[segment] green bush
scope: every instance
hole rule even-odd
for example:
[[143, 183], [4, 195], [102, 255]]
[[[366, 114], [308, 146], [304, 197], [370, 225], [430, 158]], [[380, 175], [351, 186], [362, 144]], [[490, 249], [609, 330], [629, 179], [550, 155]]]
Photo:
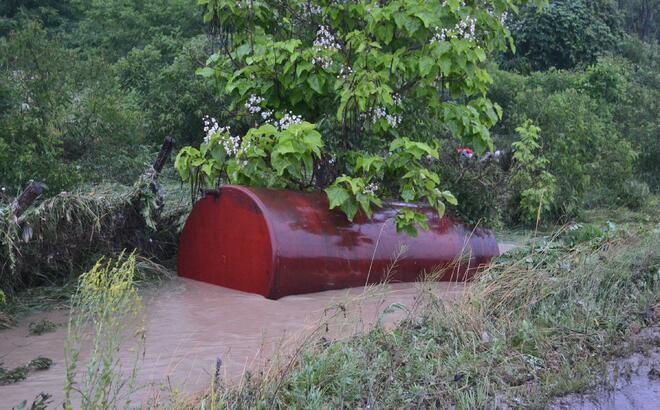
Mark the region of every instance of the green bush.
[[545, 70], [552, 67], [563, 69], [572, 68], [582, 64], [590, 64], [595, 62], [597, 57], [614, 48], [618, 40], [622, 35], [621, 20], [614, 3], [608, 0], [552, 0], [549, 5], [540, 10], [534, 7], [526, 7], [520, 15], [513, 17], [510, 27], [516, 44], [517, 53], [508, 57], [504, 63], [505, 67], [515, 69], [520, 72], [528, 72], [538, 70]]
[[0, 90], [3, 94], [0, 98], [3, 107], [0, 116], [0, 185], [13, 192], [18, 192], [29, 179], [42, 180], [53, 193], [79, 183], [81, 177], [73, 164], [61, 161], [61, 155], [63, 150], [59, 115], [73, 97], [70, 92], [73, 79], [68, 71], [67, 61], [72, 57], [72, 53], [62, 49], [56, 41], [49, 39], [45, 31], [39, 24], [30, 23], [23, 29], [8, 36], [0, 38], [0, 83], [5, 84]]
[[[626, 69], [611, 62], [604, 62], [587, 70], [572, 72], [554, 70], [525, 77], [505, 72], [496, 72], [492, 98], [504, 107], [503, 122], [495, 129], [496, 145], [507, 146], [517, 138], [511, 130], [529, 118], [542, 129], [540, 142], [545, 156], [549, 161], [546, 169], [557, 178], [555, 199], [551, 212], [556, 216], [574, 213], [579, 207], [614, 204], [624, 183], [632, 177], [638, 160], [633, 143], [621, 134], [622, 125], [614, 119], [621, 115], [617, 110], [621, 104], [631, 104], [619, 95], [608, 92], [609, 87], [625, 90], [631, 84], [625, 77]], [[649, 111], [652, 107], [644, 107], [639, 110]], [[515, 90], [510, 89], [511, 84], [517, 86]]]
[[515, 203], [513, 208], [517, 210], [516, 215], [518, 220], [529, 223], [539, 223], [541, 219], [554, 206], [556, 187], [556, 178], [546, 170], [550, 161], [540, 154], [539, 133], [540, 129], [527, 119], [524, 124], [516, 129], [521, 139], [512, 144], [513, 152], [513, 162], [509, 184], [507, 188], [512, 194]]
[[440, 161], [435, 161], [430, 165], [433, 170], [439, 174], [441, 179], [448, 189], [456, 196], [458, 203], [452, 211], [456, 216], [469, 223], [492, 227], [500, 226], [506, 219], [506, 206], [508, 193], [506, 186], [507, 171], [505, 167], [510, 160], [506, 158], [494, 159], [480, 161], [475, 158], [466, 158], [456, 152], [460, 147], [457, 143], [447, 142], [441, 147]]
[[629, 180], [624, 183], [622, 188], [619, 202], [623, 205], [633, 210], [638, 210], [644, 207], [644, 206], [649, 200], [651, 195], [649, 187], [646, 183], [635, 180]]

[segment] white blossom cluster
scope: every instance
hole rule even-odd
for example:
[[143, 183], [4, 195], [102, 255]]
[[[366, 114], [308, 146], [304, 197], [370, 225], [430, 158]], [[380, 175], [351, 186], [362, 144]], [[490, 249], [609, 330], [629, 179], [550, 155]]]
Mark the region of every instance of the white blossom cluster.
[[240, 137], [230, 135], [226, 138], [221, 138], [220, 142], [223, 148], [228, 156], [234, 156], [237, 154], [240, 147]]
[[[507, 12], [503, 12], [499, 17], [499, 20], [502, 25], [506, 25], [505, 24], [508, 18], [508, 14]], [[492, 17], [496, 17], [496, 15], [494, 11], [490, 9], [487, 9], [488, 14]]]
[[321, 14], [322, 10], [321, 6], [315, 5], [310, 2], [305, 2], [307, 3], [300, 4], [300, 6], [302, 10], [302, 15], [307, 18], [312, 17], [312, 16]]
[[280, 130], [284, 130], [288, 128], [290, 126], [294, 124], [298, 124], [302, 122], [303, 120], [301, 116], [293, 114], [292, 112], [287, 112], [289, 113], [285, 113], [283, 117], [278, 121], [277, 125], [279, 126]]
[[401, 123], [401, 116], [394, 114], [389, 114], [384, 108], [378, 107], [373, 110], [371, 119], [374, 124], [381, 118], [385, 118], [390, 127], [395, 128]]
[[345, 80], [350, 76], [353, 72], [352, 68], [349, 66], [342, 65], [340, 69], [340, 71], [337, 77], [338, 79]]
[[[452, 28], [443, 28], [435, 27], [435, 33], [431, 40], [431, 43], [442, 41], [447, 41], [447, 40], [455, 37], [460, 38], [464, 38], [470, 40], [475, 40], [476, 24], [476, 19], [469, 16], [461, 20]], [[462, 8], [466, 6], [466, 4], [463, 0], [458, 8]], [[447, 6], [447, 1], [443, 2], [443, 7]]]
[[252, 7], [253, 5], [251, 0], [238, 0], [237, 3], [237, 7], [242, 9], [242, 8], [246, 7], [248, 9], [252, 9]]
[[315, 48], [331, 50], [337, 50], [341, 48], [335, 37], [328, 29], [328, 28], [322, 24], [316, 34], [316, 37], [313, 44]]
[[377, 184], [373, 182], [371, 183], [370, 183], [364, 188], [363, 193], [369, 195], [373, 195], [379, 188], [378, 184]]
[[269, 122], [273, 115], [273, 111], [261, 107], [261, 103], [265, 102], [265, 98], [252, 94], [248, 99], [244, 105], [248, 112], [253, 115], [259, 115], [264, 122]]
[[218, 124], [216, 119], [207, 115], [203, 117], [205, 137], [204, 138], [204, 143], [208, 144], [210, 141], [212, 136], [219, 132], [224, 132], [229, 130], [229, 127], [220, 127]]
[[431, 43], [442, 41], [446, 41], [452, 38], [462, 38], [470, 40], [474, 40], [476, 31], [476, 19], [472, 17], [467, 17], [459, 21], [454, 28], [449, 29], [435, 27], [435, 33], [431, 39]]
[[262, 97], [252, 94], [250, 96], [245, 104], [245, 108], [252, 114], [256, 114], [260, 112], [263, 108], [259, 105], [266, 100]]
[[278, 127], [281, 130], [286, 130], [290, 125], [301, 123], [303, 120], [302, 116], [293, 114], [292, 112], [285, 113], [283, 117], [279, 121], [275, 119], [274, 111], [263, 107], [260, 105], [266, 100], [263, 97], [252, 94], [248, 99], [244, 105], [249, 113], [255, 116], [260, 116], [263, 123], [271, 124]]
[[402, 105], [402, 98], [400, 94], [396, 93], [392, 95], [393, 100], [395, 105], [401, 107]]
[[[461, 8], [466, 6], [466, 4], [464, 0], [462, 1], [461, 2], [461, 3], [459, 7]], [[447, 5], [447, 1], [445, 0], [442, 5], [444, 7], [448, 6]]]
[[332, 60], [330, 57], [323, 55], [319, 55], [321, 56], [316, 56], [312, 57], [312, 64], [320, 66], [325, 69], [329, 68], [332, 64]]
[[[318, 51], [326, 50], [333, 51], [339, 50], [341, 48], [334, 35], [330, 32], [326, 26], [321, 25], [318, 30], [313, 45]], [[320, 54], [322, 55], [317, 55], [312, 58], [312, 64], [321, 66], [325, 69], [329, 68], [332, 64], [332, 60], [329, 56]]]
[[[216, 119], [207, 115], [203, 117], [205, 134], [204, 143], [209, 144], [213, 136], [218, 133], [229, 133], [230, 129], [230, 126], [222, 127], [219, 126]], [[234, 156], [237, 154], [240, 147], [241, 141], [240, 137], [228, 135], [228, 136], [219, 139], [219, 142], [228, 156]]]

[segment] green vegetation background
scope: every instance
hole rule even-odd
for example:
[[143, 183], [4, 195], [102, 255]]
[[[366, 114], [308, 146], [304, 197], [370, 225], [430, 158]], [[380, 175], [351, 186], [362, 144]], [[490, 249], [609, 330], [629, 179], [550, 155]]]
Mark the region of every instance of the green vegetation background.
[[[217, 46], [213, 27], [202, 24], [202, 11], [193, 0], [92, 1], [64, 0], [4, 1], [0, 7], [0, 188], [0, 201], [15, 196], [31, 178], [45, 182], [48, 196], [102, 182], [133, 183], [166, 135], [174, 136], [180, 145], [197, 145], [203, 139], [202, 116], [210, 115], [229, 125], [233, 121], [221, 93], [195, 73]], [[553, 1], [542, 13], [527, 8], [507, 23], [516, 40], [517, 54], [493, 56], [490, 71], [494, 78], [489, 97], [503, 107], [504, 119], [492, 130], [496, 148], [508, 153], [500, 162], [476, 165], [462, 161], [455, 151], [457, 145], [439, 123], [437, 129], [400, 130], [414, 138], [441, 141], [444, 155], [439, 171], [447, 188], [459, 197], [458, 214], [471, 221], [483, 220], [492, 225], [525, 221], [518, 196], [525, 188], [511, 183], [511, 145], [520, 137], [515, 129], [528, 119], [540, 127], [540, 154], [548, 160], [547, 171], [556, 177], [556, 194], [546, 213], [553, 219], [574, 216], [581, 208], [609, 206], [641, 207], [649, 194], [660, 189], [660, 144], [658, 134], [659, 73], [657, 67], [657, 5], [643, 1]], [[421, 107], [406, 107], [411, 112]]]
[[[133, 195], [130, 187], [150, 164], [165, 135], [176, 137], [179, 146], [199, 145], [203, 138], [203, 116], [216, 117], [221, 124], [236, 126], [223, 92], [195, 73], [220, 44], [212, 25], [205, 25], [196, 0], [61, 0], [4, 0], [0, 5], [0, 210], [32, 179], [46, 182], [45, 198], [66, 191], [95, 192], [91, 197], [61, 196], [51, 203], [41, 228], [60, 243], [38, 244], [23, 255], [58, 255], [58, 259], [33, 257], [26, 269], [35, 281], [52, 282], [88, 269], [89, 261], [124, 243], [155, 247], [144, 254], [173, 254], [178, 216], [167, 219], [167, 228], [135, 238], [110, 229], [118, 224], [110, 210], [121, 209]], [[496, 149], [505, 152], [497, 162], [462, 158], [456, 150], [461, 144], [442, 126], [422, 128], [404, 121], [401, 133], [417, 140], [441, 142], [441, 159], [434, 167], [443, 179], [443, 187], [456, 195], [459, 206], [452, 210], [468, 221], [503, 227], [535, 220], [523, 195], [546, 173], [554, 178], [553, 198], [541, 210], [548, 223], [574, 219], [629, 220], [622, 206], [657, 223], [654, 197], [660, 189], [659, 87], [657, 1], [649, 0], [552, 1], [542, 12], [526, 8], [507, 22], [516, 42], [517, 53], [489, 56], [489, 70], [494, 79], [488, 96], [503, 107], [503, 119], [491, 130]], [[247, 384], [243, 396], [225, 392], [221, 399], [240, 407], [273, 401], [281, 406], [332, 401], [336, 396], [358, 405], [364, 398], [349, 389], [366, 389], [370, 375], [392, 376], [396, 383], [383, 382], [375, 393], [385, 406], [403, 403], [430, 406], [457, 402], [469, 407], [489, 402], [489, 393], [503, 386], [527, 386], [529, 380], [545, 380], [551, 391], [540, 391], [539, 400], [588, 385], [591, 362], [617, 344], [632, 322], [647, 324], [644, 314], [657, 308], [657, 229], [648, 240], [624, 235], [615, 242], [600, 243], [604, 233], [595, 225], [577, 225], [567, 234], [569, 241], [592, 244], [560, 255], [548, 243], [520, 251], [505, 271], [495, 266], [477, 289], [476, 309], [446, 317], [443, 310], [416, 323], [408, 320], [389, 333], [377, 328], [366, 336], [316, 349], [299, 359], [293, 371], [275, 384]], [[84, 243], [91, 230], [103, 243], [81, 249], [52, 250], [61, 243]], [[455, 380], [448, 396], [428, 396], [417, 393], [434, 389], [436, 380]], [[160, 265], [138, 258], [136, 270], [161, 277]], [[166, 200], [177, 180], [171, 168], [164, 175]], [[514, 147], [518, 153], [528, 150], [541, 161], [515, 161]], [[75, 228], [63, 233], [55, 221], [72, 220]], [[124, 230], [147, 232], [143, 219]], [[68, 301], [71, 288], [57, 288], [57, 297]], [[322, 381], [332, 388], [326, 393], [311, 389]], [[556, 364], [561, 355], [572, 359], [575, 366]], [[24, 300], [39, 304], [39, 298], [28, 292]], [[514, 356], [498, 361], [510, 346]], [[424, 107], [409, 106], [407, 112], [423, 111]], [[480, 373], [484, 367], [496, 369], [491, 374]], [[467, 322], [474, 328], [457, 332]], [[442, 335], [441, 344], [428, 335]], [[616, 214], [602, 208], [617, 208]]]

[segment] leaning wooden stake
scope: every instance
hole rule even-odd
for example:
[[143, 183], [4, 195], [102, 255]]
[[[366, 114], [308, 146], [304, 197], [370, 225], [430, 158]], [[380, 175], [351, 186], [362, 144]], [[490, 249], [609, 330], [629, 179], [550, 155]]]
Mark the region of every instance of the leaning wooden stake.
[[30, 181], [29, 185], [26, 188], [13, 202], [11, 206], [11, 212], [16, 222], [21, 215], [21, 214], [27, 210], [33, 203], [43, 192], [43, 186], [40, 182]]
[[157, 174], [161, 172], [165, 164], [169, 158], [173, 148], [175, 141], [174, 137], [167, 136], [162, 145], [159, 153], [153, 165], [153, 167]]
[[[164, 139], [164, 141], [152, 167], [153, 171], [148, 172], [149, 181], [148, 183], [149, 189], [155, 197], [155, 207], [153, 210], [153, 220], [155, 224], [157, 224], [164, 207], [164, 200], [159, 188], [158, 179], [161, 172], [170, 156], [174, 146], [175, 139], [169, 136]], [[155, 229], [155, 225], [151, 227]]]

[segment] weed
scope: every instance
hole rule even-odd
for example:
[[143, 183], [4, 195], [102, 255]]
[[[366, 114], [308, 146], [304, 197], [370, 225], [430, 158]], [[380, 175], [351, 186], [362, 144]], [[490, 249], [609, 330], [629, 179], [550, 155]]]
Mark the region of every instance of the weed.
[[28, 408], [28, 404], [27, 400], [22, 401], [20, 404], [14, 407], [14, 410], [46, 410], [51, 402], [51, 395], [43, 392], [37, 395], [30, 406]]
[[[68, 326], [68, 335], [65, 350], [65, 356], [67, 372], [65, 391], [65, 408], [73, 409], [74, 395], [80, 395], [80, 409], [104, 409], [130, 406], [131, 395], [135, 390], [138, 362], [143, 355], [144, 333], [139, 315], [141, 311], [141, 301], [133, 284], [136, 262], [135, 254], [126, 255], [122, 253], [114, 260], [106, 262], [102, 259], [89, 271], [80, 277], [78, 288], [72, 300], [72, 308]], [[114, 356], [123, 345], [134, 341], [135, 359], [129, 368], [128, 375], [124, 375], [123, 363]], [[87, 342], [91, 343], [91, 351], [81, 382], [78, 379], [80, 351]]]
[[51, 359], [40, 356], [30, 361], [28, 364], [9, 370], [7, 370], [0, 366], [0, 385], [15, 383], [26, 379], [32, 371], [45, 370], [49, 369], [53, 363]]
[[318, 336], [309, 337], [288, 359], [257, 377], [247, 377], [237, 386], [231, 387], [214, 380], [212, 394], [198, 402], [202, 408], [432, 408], [544, 407], [553, 396], [586, 389], [601, 380], [608, 356], [628, 335], [631, 323], [644, 321], [644, 313], [658, 304], [660, 292], [660, 233], [631, 234], [623, 228], [614, 234], [566, 246], [555, 235], [513, 252], [479, 275], [460, 301], [450, 304], [423, 290], [415, 305], [406, 309], [407, 317], [395, 326], [386, 328], [380, 320], [364, 333], [332, 342], [318, 343]]
[[41, 321], [37, 322], [33, 322], [29, 323], [28, 332], [29, 330], [29, 335], [40, 335], [51, 332], [55, 331], [58, 325], [46, 319], [42, 319]]

